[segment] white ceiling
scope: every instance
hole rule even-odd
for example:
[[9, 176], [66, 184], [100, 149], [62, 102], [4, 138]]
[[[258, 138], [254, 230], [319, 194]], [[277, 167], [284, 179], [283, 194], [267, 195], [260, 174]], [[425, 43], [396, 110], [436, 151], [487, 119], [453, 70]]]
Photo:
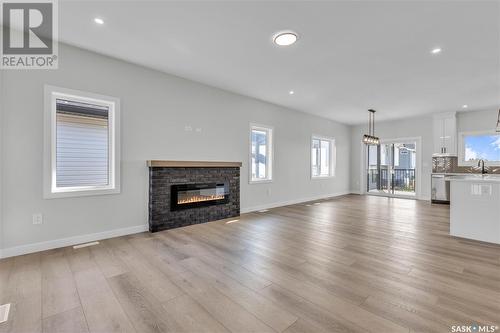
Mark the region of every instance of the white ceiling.
[[[350, 124], [366, 122], [368, 108], [378, 109], [377, 120], [401, 118], [435, 112], [461, 110], [462, 104], [469, 104], [469, 110], [495, 109], [500, 106], [500, 1], [467, 1], [235, 1], [182, 1], [76, 1], [60, 2], [60, 37], [63, 42], [256, 98]], [[299, 33], [299, 41], [291, 47], [277, 47], [272, 43], [271, 36], [282, 29], [291, 29]], [[430, 50], [438, 46], [444, 51], [438, 55], [430, 55]], [[103, 17], [105, 24], [100, 26], [92, 22], [95, 17]]]

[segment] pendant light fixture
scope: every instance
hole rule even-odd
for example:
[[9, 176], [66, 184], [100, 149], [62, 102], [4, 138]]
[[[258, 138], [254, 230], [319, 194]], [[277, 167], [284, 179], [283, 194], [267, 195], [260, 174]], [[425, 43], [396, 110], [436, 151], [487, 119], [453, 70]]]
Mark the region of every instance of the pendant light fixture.
[[372, 109], [368, 109], [369, 115], [369, 123], [368, 134], [363, 135], [363, 143], [367, 144], [368, 145], [379, 145], [380, 141], [378, 137], [375, 136], [375, 113], [376, 111]]
[[500, 108], [498, 112], [497, 123], [496, 128], [496, 132], [499, 132], [500, 134]]

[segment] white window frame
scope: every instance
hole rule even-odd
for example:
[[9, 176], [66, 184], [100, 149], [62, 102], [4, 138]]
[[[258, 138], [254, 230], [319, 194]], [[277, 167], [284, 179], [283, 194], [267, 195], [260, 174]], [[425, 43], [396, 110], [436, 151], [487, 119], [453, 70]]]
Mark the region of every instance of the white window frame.
[[[43, 179], [44, 187], [44, 199], [58, 198], [88, 196], [120, 193], [120, 101], [118, 98], [65, 88], [45, 85], [44, 90], [44, 164], [44, 175]], [[57, 187], [56, 178], [56, 132], [57, 128], [56, 117], [56, 100], [61, 98], [86, 103], [104, 105], [109, 108], [108, 115], [108, 122], [109, 126], [108, 133], [108, 160], [108, 176], [109, 184], [100, 186]]]
[[[458, 137], [458, 166], [476, 166], [479, 160], [469, 161], [465, 161], [465, 139], [464, 141], [465, 136], [472, 136], [491, 135], [491, 136], [500, 134], [494, 130], [485, 130], [481, 131], [469, 131], [459, 132]], [[485, 161], [485, 166], [500, 166], [500, 161]]]
[[[273, 180], [273, 169], [274, 151], [273, 142], [274, 129], [272, 126], [250, 123], [249, 136], [249, 165], [248, 169], [249, 179], [249, 184], [254, 184], [271, 183]], [[266, 165], [266, 172], [267, 178], [263, 179], [253, 179], [252, 176], [252, 131], [254, 130], [263, 131], [267, 132], [267, 141], [268, 159]]]
[[[336, 165], [336, 145], [335, 138], [318, 135], [311, 135], [309, 155], [310, 157], [310, 175], [312, 180], [320, 179], [324, 179], [331, 178], [335, 177]], [[315, 140], [321, 140], [330, 142], [330, 150], [329, 154], [330, 156], [329, 171], [329, 175], [313, 175], [313, 160], [312, 156], [313, 142]]]

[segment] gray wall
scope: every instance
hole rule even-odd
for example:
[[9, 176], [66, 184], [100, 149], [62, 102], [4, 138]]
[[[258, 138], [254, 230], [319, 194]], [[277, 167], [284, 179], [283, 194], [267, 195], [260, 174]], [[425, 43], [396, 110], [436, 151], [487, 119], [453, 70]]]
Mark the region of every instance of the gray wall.
[[[430, 184], [431, 162], [431, 156], [433, 152], [433, 137], [432, 116], [428, 115], [429, 116], [402, 119], [393, 121], [379, 122], [376, 123], [376, 135], [383, 139], [393, 139], [415, 137], [421, 137], [422, 154], [421, 187], [421, 198], [425, 199], [430, 198]], [[353, 192], [360, 192], [361, 180], [360, 178], [362, 165], [362, 149], [361, 140], [362, 136], [367, 130], [367, 125], [353, 126], [351, 131], [352, 137], [351, 164], [352, 168], [351, 177], [351, 188]]]
[[[3, 71], [4, 83], [0, 96], [3, 109], [2, 141], [3, 145], [3, 173], [1, 178], [3, 198], [3, 239], [5, 248], [147, 224], [148, 176], [146, 165], [147, 159], [242, 161], [241, 180], [241, 205], [243, 210], [320, 196], [347, 192], [349, 188], [349, 173], [351, 134], [349, 126], [231, 93], [68, 46], [60, 45], [60, 66], [59, 70]], [[121, 194], [111, 195], [43, 200], [42, 195], [43, 84], [53, 85], [118, 97], [121, 101], [122, 122], [121, 131]], [[250, 121], [274, 126], [274, 181], [269, 184], [248, 185], [248, 146]], [[323, 180], [310, 180], [310, 141], [312, 133], [336, 138], [337, 145], [337, 169], [335, 178]], [[32, 213], [44, 213], [43, 225], [32, 225]], [[185, 131], [185, 126], [191, 126], [193, 131]]]
[[4, 131], [3, 122], [3, 96], [2, 94], [4, 82], [3, 70], [0, 70], [0, 259], [2, 256], [2, 249], [4, 246], [3, 217], [3, 174], [3, 135]]
[[458, 113], [457, 122], [457, 132], [470, 131], [495, 130], [497, 119], [498, 114], [498, 110], [487, 110], [489, 111], [472, 112], [468, 112]]
[[[433, 118], [431, 114], [426, 116], [376, 123], [376, 135], [383, 139], [391, 139], [411, 137], [422, 137], [422, 175], [421, 184], [422, 188], [421, 199], [430, 199], [430, 194], [431, 188], [430, 181], [430, 177], [432, 169], [431, 158], [434, 152], [433, 143]], [[491, 130], [495, 128], [498, 110], [489, 110], [487, 111], [479, 111], [459, 112], [457, 115], [457, 132], [465, 131], [486, 130]], [[362, 153], [360, 142], [362, 136], [367, 129], [367, 125], [352, 126], [351, 137], [352, 142], [351, 145], [351, 188], [353, 192], [360, 192], [360, 184]]]

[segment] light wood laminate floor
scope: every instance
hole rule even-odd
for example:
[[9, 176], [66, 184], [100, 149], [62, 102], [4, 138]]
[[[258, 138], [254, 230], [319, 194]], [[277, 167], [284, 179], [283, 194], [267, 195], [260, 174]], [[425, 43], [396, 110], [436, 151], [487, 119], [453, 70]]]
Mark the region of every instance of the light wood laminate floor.
[[272, 209], [267, 212], [244, 214], [236, 221], [230, 219], [150, 234], [144, 233], [102, 241], [99, 245], [81, 249], [65, 248], [0, 260], [0, 304], [12, 302], [10, 321], [0, 325], [0, 332], [284, 332], [451, 332], [451, 325], [500, 325], [500, 246], [449, 237], [449, 207], [420, 201], [349, 195], [307, 205], [301, 204]]

